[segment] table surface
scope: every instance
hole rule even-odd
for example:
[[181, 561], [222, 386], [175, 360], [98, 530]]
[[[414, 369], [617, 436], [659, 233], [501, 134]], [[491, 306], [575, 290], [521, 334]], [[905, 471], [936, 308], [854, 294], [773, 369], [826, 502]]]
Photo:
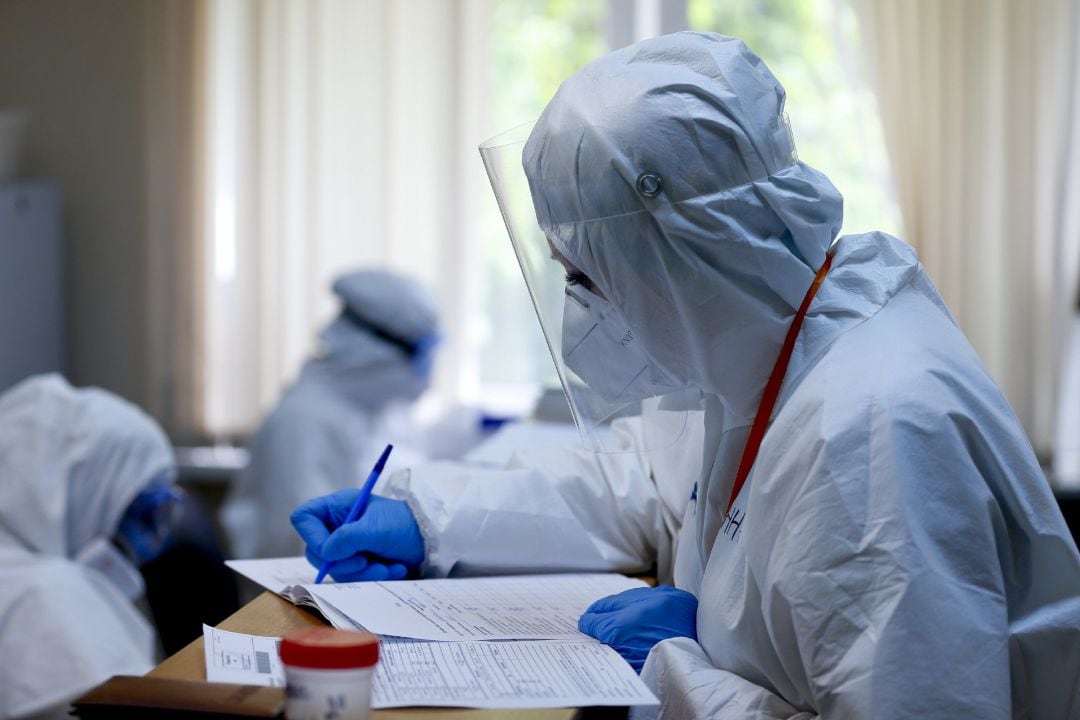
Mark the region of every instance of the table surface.
[[[264, 592], [218, 625], [221, 629], [235, 632], [267, 636], [280, 636], [293, 630], [316, 626], [327, 626], [326, 621], [313, 611], [298, 607], [270, 592]], [[620, 708], [583, 710], [570, 708], [552, 709], [506, 710], [453, 709], [440, 708], [403, 708], [374, 711], [376, 720], [579, 720], [597, 717], [625, 717], [625, 709]], [[200, 637], [150, 671], [148, 676], [190, 680], [205, 680], [206, 672], [203, 639]]]

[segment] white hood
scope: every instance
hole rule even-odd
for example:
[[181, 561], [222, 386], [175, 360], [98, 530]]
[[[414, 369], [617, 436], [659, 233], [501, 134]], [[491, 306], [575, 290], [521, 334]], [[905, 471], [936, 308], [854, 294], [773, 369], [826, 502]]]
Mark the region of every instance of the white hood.
[[153, 480], [173, 471], [174, 463], [170, 444], [156, 423], [137, 407], [103, 390], [73, 388], [59, 374], [29, 378], [0, 397], [0, 546], [16, 545], [36, 554], [73, 558], [94, 539], [111, 536], [129, 502]]
[[[741, 41], [711, 34], [680, 33], [631, 46], [597, 60], [564, 82], [536, 124], [522, 155], [540, 225], [559, 251], [595, 282], [624, 316], [658, 367], [717, 396], [736, 417], [751, 417], [791, 319], [842, 224], [842, 198], [826, 177], [798, 160], [784, 116], [784, 92], [777, 80]], [[660, 177], [661, 191], [653, 197], [638, 190], [638, 179], [648, 172]]]

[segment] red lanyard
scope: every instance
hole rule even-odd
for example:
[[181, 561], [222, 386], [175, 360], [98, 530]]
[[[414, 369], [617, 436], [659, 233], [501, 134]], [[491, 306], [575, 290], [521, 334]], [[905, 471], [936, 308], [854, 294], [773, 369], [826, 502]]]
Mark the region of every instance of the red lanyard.
[[755, 461], [786, 373], [796, 340], [809, 307], [831, 265], [831, 255], [826, 255], [825, 261], [817, 273], [801, 304], [789, 329], [780, 353], [767, 383], [746, 443], [725, 513], [729, 513], [745, 482]]

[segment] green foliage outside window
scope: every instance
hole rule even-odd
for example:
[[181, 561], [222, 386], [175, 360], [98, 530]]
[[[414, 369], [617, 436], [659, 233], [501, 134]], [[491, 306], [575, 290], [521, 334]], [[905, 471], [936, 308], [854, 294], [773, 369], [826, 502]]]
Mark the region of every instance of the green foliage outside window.
[[536, 118], [564, 79], [607, 51], [603, 33], [607, 4], [605, 0], [500, 0], [492, 3], [489, 34], [490, 52], [489, 78], [491, 119], [494, 133]]
[[[603, 33], [607, 0], [501, 0], [492, 2], [489, 31], [489, 57], [488, 100], [491, 135], [536, 119], [564, 79], [607, 51]], [[553, 367], [531, 305], [520, 270], [492, 197], [484, 211], [484, 259], [486, 266], [483, 303], [486, 325], [482, 330], [481, 378], [488, 383], [522, 383], [544, 378], [547, 384], [557, 384]]]
[[690, 29], [716, 32], [740, 38], [762, 58], [787, 91], [787, 107], [800, 159], [827, 174], [845, 197], [844, 233], [880, 230], [899, 235], [899, 213], [889, 193], [889, 170], [875, 101], [858, 49], [858, 29], [853, 10], [840, 0], [690, 0], [687, 7]]

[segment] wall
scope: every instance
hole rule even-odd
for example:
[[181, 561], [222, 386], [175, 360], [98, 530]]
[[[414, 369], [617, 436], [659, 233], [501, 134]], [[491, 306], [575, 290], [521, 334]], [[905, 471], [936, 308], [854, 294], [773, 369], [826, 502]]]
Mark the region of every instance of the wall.
[[145, 56], [151, 4], [137, 0], [1, 0], [0, 5], [0, 107], [27, 107], [33, 114], [23, 168], [29, 175], [57, 178], [64, 193], [64, 225], [68, 251], [66, 265], [69, 318], [69, 375], [74, 383], [101, 385], [145, 406], [149, 399], [147, 287], [147, 168]]

